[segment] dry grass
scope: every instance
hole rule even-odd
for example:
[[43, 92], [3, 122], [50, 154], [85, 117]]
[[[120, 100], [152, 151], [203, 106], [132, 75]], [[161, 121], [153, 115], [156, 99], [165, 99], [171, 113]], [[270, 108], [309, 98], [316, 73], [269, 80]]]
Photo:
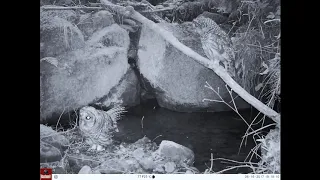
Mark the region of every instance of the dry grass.
[[[280, 16], [280, 8], [278, 0], [252, 0], [250, 1], [242, 1], [242, 3], [238, 10], [242, 12], [242, 13], [238, 21], [239, 24], [243, 19], [247, 18], [248, 22], [240, 26], [232, 36], [233, 41], [236, 54], [236, 68], [237, 68], [240, 82], [247, 91], [257, 95], [257, 92], [264, 92], [265, 88], [260, 88], [271, 85], [271, 89], [275, 88], [270, 81], [267, 83], [269, 76], [269, 71], [276, 71], [280, 72], [280, 68], [274, 60], [280, 60], [280, 20], [278, 16]], [[263, 96], [259, 96], [260, 100]], [[275, 78], [273, 81], [277, 81]]]
[[[240, 24], [241, 18], [247, 18], [248, 22], [241, 26], [235, 33], [232, 38], [236, 52], [236, 66], [239, 78], [238, 81], [246, 90], [257, 97], [261, 100], [265, 99], [268, 106], [272, 108], [276, 100], [280, 101], [280, 89], [281, 85], [280, 74], [280, 7], [279, 0], [252, 0], [248, 1], [243, 1], [238, 10], [242, 12], [239, 22]], [[250, 152], [244, 162], [239, 162], [231, 160], [219, 158], [214, 159], [211, 155], [211, 167], [206, 170], [205, 173], [223, 173], [242, 167], [250, 168], [253, 173], [263, 174], [264, 173], [280, 173], [280, 136], [279, 129], [272, 130], [265, 136], [262, 135], [262, 130], [277, 125], [276, 123], [265, 125], [265, 116], [261, 117], [259, 113], [250, 124], [239, 113], [235, 104], [231, 105], [224, 100], [218, 95], [220, 99], [216, 100], [208, 100], [210, 101], [221, 102], [225, 104], [238, 114], [241, 119], [245, 122], [248, 127], [243, 137], [240, 145], [239, 152], [242, 146], [245, 145], [249, 137], [252, 137], [256, 145]], [[221, 160], [236, 163], [232, 166], [218, 172], [212, 172], [212, 163], [217, 160]], [[204, 85], [217, 94], [219, 94], [219, 89], [215, 90], [209, 84]], [[259, 163], [253, 163], [252, 160], [254, 156], [260, 159]], [[232, 99], [232, 91], [226, 86]], [[261, 124], [261, 127], [254, 129], [255, 126]], [[270, 11], [269, 5], [273, 6]]]

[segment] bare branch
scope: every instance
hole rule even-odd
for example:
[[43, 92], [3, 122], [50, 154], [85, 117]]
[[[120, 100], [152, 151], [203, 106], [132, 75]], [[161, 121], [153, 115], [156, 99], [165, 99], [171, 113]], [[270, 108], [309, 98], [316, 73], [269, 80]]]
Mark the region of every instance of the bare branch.
[[273, 120], [280, 125], [280, 114], [261, 102], [245, 90], [236, 82], [231, 78], [224, 68], [214, 63], [210, 60], [201, 56], [190, 48], [181, 43], [180, 41], [169, 32], [143, 16], [140, 13], [136, 12], [132, 6], [123, 7], [118, 5], [115, 5], [106, 0], [101, 0], [102, 3], [107, 7], [123, 15], [134, 19], [140, 22], [155, 32], [161, 35], [165, 40], [171, 44], [176, 48], [188, 56], [194, 59], [195, 61], [212, 70], [230, 87], [242, 98], [258, 110]]
[[66, 7], [62, 7], [56, 6], [58, 7], [41, 7], [41, 9], [46, 10], [101, 10], [106, 8], [100, 7], [90, 7], [80, 6]]

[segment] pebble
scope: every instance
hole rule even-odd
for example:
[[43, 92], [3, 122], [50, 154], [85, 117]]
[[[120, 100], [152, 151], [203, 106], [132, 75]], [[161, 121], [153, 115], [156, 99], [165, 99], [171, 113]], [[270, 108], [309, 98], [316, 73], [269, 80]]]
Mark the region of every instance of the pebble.
[[172, 162], [168, 162], [163, 166], [165, 167], [165, 171], [168, 173], [172, 173], [175, 169], [176, 168], [176, 164]]
[[82, 167], [78, 174], [92, 174], [92, 171], [90, 167], [86, 165]]
[[187, 174], [194, 174], [192, 171], [188, 170], [184, 173]]

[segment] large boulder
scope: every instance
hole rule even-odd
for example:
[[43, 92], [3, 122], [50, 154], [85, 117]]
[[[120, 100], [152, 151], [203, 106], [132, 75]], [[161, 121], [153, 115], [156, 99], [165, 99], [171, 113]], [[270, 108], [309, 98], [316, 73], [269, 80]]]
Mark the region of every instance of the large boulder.
[[117, 104], [121, 104], [124, 106], [128, 106], [130, 107], [135, 106], [140, 104], [140, 85], [139, 80], [136, 74], [132, 68], [131, 67], [123, 77], [118, 85], [111, 89], [108, 95], [101, 99], [101, 100], [97, 102], [100, 103], [107, 107], [111, 106], [115, 103]]
[[60, 11], [44, 10], [40, 10], [40, 58], [49, 57], [54, 57], [63, 53], [84, 47], [85, 44], [83, 34], [74, 23], [77, 21], [77, 15], [73, 10]]
[[[148, 28], [145, 25], [142, 30], [138, 53], [139, 59], [137, 65], [143, 77], [146, 78], [153, 88], [157, 100], [160, 106], [173, 110], [183, 112], [189, 112], [201, 110], [216, 111], [229, 111], [231, 109], [223, 103], [210, 101], [203, 101], [204, 99], [221, 100], [218, 95], [211, 90], [205, 87], [206, 81], [217, 91], [219, 90], [219, 94], [226, 102], [230, 102], [231, 97], [225, 86], [225, 82], [211, 70], [203, 66], [177, 49], [167, 42], [159, 35]], [[192, 49], [196, 52], [205, 57], [202, 47], [199, 35], [195, 33], [191, 23], [176, 24], [166, 23], [159, 23], [158, 25], [172, 33], [179, 41]], [[238, 96], [235, 100], [238, 109], [247, 108], [250, 106]], [[234, 93], [232, 97], [237, 97]]]
[[55, 162], [60, 161], [64, 154], [64, 152], [69, 144], [69, 140], [65, 137], [63, 135], [59, 134], [51, 128], [47, 126], [43, 125], [40, 124], [40, 163], [42, 163]]
[[119, 84], [121, 80], [127, 72], [129, 68], [127, 60], [127, 53], [129, 45], [129, 37], [127, 31], [115, 24], [104, 28], [95, 34], [86, 42], [86, 46], [83, 48], [59, 55], [56, 59], [40, 62], [40, 90], [41, 98], [40, 103], [41, 107], [40, 109], [41, 119], [52, 119], [56, 121], [63, 112], [73, 111], [88, 104], [97, 101], [108, 94], [112, 88]]
[[92, 35], [94, 33], [102, 29], [115, 23], [113, 16], [109, 11], [103, 10], [92, 14], [93, 13], [87, 13], [80, 16], [78, 25], [77, 25], [79, 28], [83, 33], [85, 40], [89, 39]]

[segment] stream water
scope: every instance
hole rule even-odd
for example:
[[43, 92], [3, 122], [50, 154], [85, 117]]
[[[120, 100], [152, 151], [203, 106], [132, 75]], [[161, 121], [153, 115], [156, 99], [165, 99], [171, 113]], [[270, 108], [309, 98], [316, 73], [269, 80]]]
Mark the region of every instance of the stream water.
[[[193, 150], [195, 157], [195, 161], [194, 165], [200, 172], [204, 172], [211, 164], [210, 160], [212, 152], [213, 158], [223, 158], [243, 162], [251, 150], [255, 145], [252, 135], [248, 137], [246, 143], [242, 145], [239, 153], [239, 149], [242, 138], [248, 127], [244, 121], [233, 111], [227, 112], [220, 112], [214, 113], [208, 112], [186, 113], [175, 112], [158, 106], [157, 102], [150, 101], [126, 110], [128, 111], [122, 119], [118, 121], [119, 132], [115, 133], [114, 140], [118, 142], [133, 143], [145, 136], [157, 143], [159, 145], [162, 140], [169, 140], [185, 146]], [[213, 171], [217, 172], [227, 168], [238, 164], [218, 160], [213, 162]], [[252, 109], [248, 109], [239, 112], [248, 123], [254, 119], [258, 112]], [[241, 173], [245, 174], [252, 171], [248, 168], [237, 168], [224, 173]], [[262, 135], [266, 135], [275, 126], [271, 126], [260, 131]], [[269, 119], [265, 119], [264, 126], [273, 122]], [[261, 122], [253, 126], [254, 129], [259, 129], [261, 126]], [[254, 155], [251, 162], [258, 162], [259, 160]], [[68, 125], [63, 128], [70, 128]]]
[[[252, 136], [249, 137], [246, 144], [242, 146], [239, 155], [238, 152], [242, 138], [247, 129], [245, 122], [241, 120], [237, 114], [233, 112], [205, 113], [183, 113], [175, 112], [162, 108], [158, 107], [156, 103], [150, 102], [130, 109], [123, 119], [117, 123], [120, 131], [114, 138], [123, 142], [132, 143], [145, 136], [157, 143], [159, 145], [162, 140], [170, 140], [192, 149], [195, 154], [195, 167], [202, 172], [210, 166], [210, 157], [212, 152], [214, 158], [224, 158], [239, 161], [241, 162], [245, 160], [249, 152], [255, 145]], [[216, 172], [236, 164], [232, 164], [220, 161], [214, 161], [213, 166], [213, 170]], [[257, 113], [250, 109], [239, 112], [247, 120], [253, 119]], [[225, 173], [248, 173], [250, 169], [248, 168], [239, 168]], [[269, 129], [265, 129], [262, 134], [266, 135]], [[254, 157], [252, 162], [258, 162], [258, 160]], [[267, 119], [264, 124], [271, 123]]]

